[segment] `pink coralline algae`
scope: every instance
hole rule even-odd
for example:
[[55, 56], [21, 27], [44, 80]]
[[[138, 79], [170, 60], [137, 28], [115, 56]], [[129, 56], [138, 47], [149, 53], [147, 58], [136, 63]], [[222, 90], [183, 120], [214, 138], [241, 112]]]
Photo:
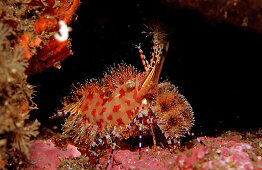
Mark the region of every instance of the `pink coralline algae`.
[[77, 149], [75, 146], [69, 144], [66, 150], [61, 150], [55, 147], [51, 141], [50, 139], [45, 141], [41, 140], [38, 140], [33, 143], [29, 150], [30, 154], [30, 158], [29, 160], [32, 165], [27, 169], [34, 169], [36, 170], [39, 169], [44, 169], [55, 170], [59, 166], [61, 162], [60, 159], [63, 158], [73, 157], [77, 157], [81, 156], [81, 154]]
[[[254, 154], [252, 146], [246, 143], [240, 143], [241, 137], [242, 136], [238, 135], [236, 136], [228, 137], [224, 138], [220, 137], [215, 138], [209, 137], [208, 138], [200, 137], [200, 139], [204, 142], [206, 146], [195, 143], [193, 147], [189, 149], [185, 149], [183, 152], [179, 151], [172, 153], [167, 150], [162, 150], [164, 149], [154, 151], [153, 149], [145, 148], [142, 151], [142, 157], [139, 161], [139, 156], [137, 151], [132, 152], [129, 150], [117, 150], [113, 156], [112, 163], [109, 168], [116, 170], [119, 169], [258, 169], [262, 168], [262, 162], [261, 157]], [[106, 157], [102, 160], [102, 164], [107, 162]]]
[[[199, 137], [205, 143], [205, 147], [195, 140], [183, 145], [173, 152], [171, 152], [166, 148], [157, 147], [156, 151], [148, 147], [144, 147], [142, 150], [142, 156], [139, 161], [139, 153], [136, 149], [135, 151], [117, 149], [113, 155], [112, 160], [108, 168], [113, 170], [128, 169], [137, 169], [135, 170], [144, 169], [159, 169], [168, 170], [172, 169], [176, 170], [201, 169], [207, 170], [208, 169], [241, 169], [246, 170], [253, 169], [257, 170], [262, 169], [262, 161], [261, 156], [256, 155], [253, 147], [244, 141], [240, 135], [237, 135], [229, 137]], [[66, 150], [61, 150], [55, 147], [51, 140], [38, 140], [30, 147], [30, 162], [32, 165], [27, 169], [56, 169], [61, 163], [60, 159], [68, 158], [67, 161], [70, 161], [72, 157], [79, 158], [81, 155], [74, 145], [68, 145]], [[107, 163], [108, 154], [101, 158], [101, 164], [104, 165]], [[91, 165], [91, 162], [84, 162], [82, 163]], [[110, 154], [111, 150], [107, 148], [107, 153]], [[260, 140], [262, 138], [256, 138]], [[72, 164], [75, 164], [72, 160]]]
[[216, 143], [212, 144], [215, 146], [210, 145], [210, 147], [213, 147], [211, 152], [217, 153], [217, 156], [212, 158], [212, 160], [207, 161], [202, 164], [202, 168], [207, 169], [209, 169], [215, 167], [222, 167], [228, 169], [232, 168], [243, 169], [254, 169], [253, 163], [252, 162], [249, 156], [249, 154], [253, 154], [252, 151], [252, 146], [248, 144], [244, 143], [238, 143], [234, 141], [227, 141], [222, 139], [221, 142]]
[[142, 158], [138, 161], [138, 152], [132, 152], [128, 150], [124, 150], [116, 151], [116, 152], [114, 156], [114, 161], [110, 168], [115, 169], [113, 170], [124, 169], [167, 169], [193, 169], [195, 163], [196, 165], [197, 161], [203, 159], [207, 153], [206, 149], [200, 148], [198, 149], [192, 149], [192, 153], [191, 156], [187, 156], [187, 155], [182, 153], [180, 154], [172, 154], [168, 151], [164, 150], [159, 151], [155, 151], [152, 149], [146, 149], [142, 150], [143, 152]]
[[[109, 167], [109, 169], [116, 169], [114, 170], [121, 169], [167, 169], [168, 164], [174, 162], [169, 160], [173, 160], [177, 157], [175, 155], [171, 155], [168, 151], [155, 151], [151, 149], [145, 148], [141, 150], [143, 153], [141, 158], [139, 161], [139, 156], [138, 152], [132, 152], [129, 150], [117, 150], [113, 158], [113, 162]], [[106, 163], [107, 159], [101, 159]], [[165, 159], [168, 158], [170, 159]]]

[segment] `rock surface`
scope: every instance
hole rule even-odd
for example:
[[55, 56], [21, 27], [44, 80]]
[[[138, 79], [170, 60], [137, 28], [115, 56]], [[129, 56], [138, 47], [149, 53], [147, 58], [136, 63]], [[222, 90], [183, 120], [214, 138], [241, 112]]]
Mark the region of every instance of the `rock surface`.
[[[139, 155], [137, 150], [135, 153], [128, 150], [119, 150], [114, 153], [110, 169], [111, 168], [116, 170], [119, 169], [185, 169], [250, 169], [262, 169], [262, 161], [261, 156], [257, 156], [254, 154], [252, 146], [246, 143], [240, 142], [242, 136], [238, 135], [237, 136], [227, 137], [219, 137], [215, 138], [211, 137], [199, 137], [204, 142], [206, 146], [195, 143], [193, 147], [189, 149], [185, 149], [184, 151], [176, 151], [173, 153], [171, 153], [167, 150], [160, 149], [155, 151], [152, 149], [147, 148], [143, 148], [142, 152], [142, 156], [141, 160], [138, 160]], [[101, 161], [106, 163], [106, 157]]]
[[66, 150], [62, 150], [55, 147], [55, 146], [51, 141], [50, 139], [44, 141], [42, 140], [38, 140], [33, 143], [29, 150], [30, 154], [30, 160], [29, 160], [32, 165], [27, 168], [30, 169], [36, 169], [34, 170], [40, 169], [44, 169], [55, 170], [59, 166], [61, 162], [59, 158], [78, 157], [82, 154], [77, 150], [78, 149], [74, 146], [69, 144]]
[[[139, 155], [138, 151], [122, 150], [115, 150], [109, 168], [114, 170], [123, 169], [200, 169], [262, 169], [262, 160], [261, 155], [257, 155], [254, 151], [255, 149], [249, 143], [255, 141], [250, 141], [246, 143], [242, 139], [241, 134], [229, 137], [199, 137], [205, 143], [205, 147], [195, 140], [190, 145], [188, 144], [176, 150], [172, 153], [166, 148], [157, 147], [156, 151], [148, 147], [142, 148], [142, 157], [139, 161]], [[73, 157], [80, 157], [81, 153], [72, 145], [67, 145], [67, 150], [63, 151], [55, 147], [53, 143], [49, 140], [44, 141], [39, 140], [34, 143], [30, 149], [30, 155], [31, 153], [30, 161], [33, 165], [28, 168], [40, 169], [44, 168], [51, 169], [55, 169], [59, 166], [61, 162], [59, 158], [63, 159]], [[104, 167], [111, 151], [109, 148], [106, 155], [99, 160]], [[73, 160], [70, 165], [74, 166]], [[260, 137], [258, 141], [262, 141]]]

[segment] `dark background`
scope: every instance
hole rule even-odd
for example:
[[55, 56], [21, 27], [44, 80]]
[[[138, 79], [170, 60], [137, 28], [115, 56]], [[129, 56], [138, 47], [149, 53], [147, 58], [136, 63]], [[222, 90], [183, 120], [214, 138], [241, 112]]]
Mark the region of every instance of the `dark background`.
[[143, 69], [136, 45], [141, 43], [144, 52], [148, 57], [151, 51], [150, 38], [141, 32], [146, 30], [145, 24], [150, 24], [157, 21], [162, 24], [169, 35], [170, 47], [161, 76], [162, 80], [169, 79], [189, 101], [192, 105], [195, 117], [195, 124], [191, 131], [198, 135], [214, 136], [228, 130], [244, 131], [261, 127], [261, 123], [260, 96], [258, 92], [261, 87], [258, 84], [261, 78], [260, 64], [262, 36], [252, 31], [239, 28], [229, 24], [209, 21], [197, 11], [186, 9], [182, 9], [175, 5], [170, 6], [155, 0], [104, 0], [83, 0], [78, 10], [76, 19], [71, 25], [73, 30], [70, 34], [74, 55], [67, 58], [62, 64], [62, 69], [51, 68], [41, 73], [29, 76], [29, 82], [36, 86], [36, 96], [34, 100], [38, 105], [39, 109], [33, 111], [31, 119], [37, 118], [44, 126], [49, 124], [48, 117], [54, 114], [56, 110], [62, 108], [61, 101], [63, 97], [69, 95], [72, 84], [93, 78], [101, 78], [109, 66], [124, 61], [142, 70]]

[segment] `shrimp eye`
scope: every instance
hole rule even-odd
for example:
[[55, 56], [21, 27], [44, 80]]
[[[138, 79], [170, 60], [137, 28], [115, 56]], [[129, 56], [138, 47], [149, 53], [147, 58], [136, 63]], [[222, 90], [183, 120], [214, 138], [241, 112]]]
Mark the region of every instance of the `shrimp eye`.
[[135, 82], [131, 80], [127, 80], [129, 81], [125, 81], [127, 82], [125, 83], [128, 89], [131, 90], [135, 88]]

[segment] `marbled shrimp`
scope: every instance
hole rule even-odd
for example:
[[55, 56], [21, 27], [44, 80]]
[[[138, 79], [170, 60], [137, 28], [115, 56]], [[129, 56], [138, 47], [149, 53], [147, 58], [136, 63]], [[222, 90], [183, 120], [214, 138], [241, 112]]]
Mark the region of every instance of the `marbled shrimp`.
[[[156, 140], [154, 134], [154, 128], [158, 126], [166, 138], [169, 145], [171, 145], [173, 140], [176, 141], [190, 130], [194, 122], [193, 112], [191, 106], [170, 82], [166, 81], [160, 83], [159, 78], [165, 57], [167, 53], [169, 44], [165, 39], [164, 34], [160, 32], [158, 28], [152, 31], [153, 47], [152, 55], [149, 63], [146, 59], [142, 51], [140, 46], [137, 46], [144, 68], [144, 72], [139, 72], [134, 67], [122, 63], [117, 66], [111, 67], [101, 80], [92, 79], [73, 91], [74, 95], [72, 103], [67, 98], [64, 102], [64, 108], [59, 111], [57, 115], [68, 116], [63, 127], [63, 133], [73, 138], [76, 144], [85, 144], [92, 151], [97, 163], [98, 167], [102, 169], [98, 156], [96, 152], [96, 148], [99, 144], [103, 144], [105, 141], [112, 144], [112, 150], [105, 168], [107, 168], [109, 164], [118, 139], [126, 139], [132, 136], [139, 136], [139, 158], [141, 157], [142, 135], [148, 131], [153, 135], [154, 147], [156, 149]], [[114, 138], [114, 142], [111, 143], [111, 138]]]

